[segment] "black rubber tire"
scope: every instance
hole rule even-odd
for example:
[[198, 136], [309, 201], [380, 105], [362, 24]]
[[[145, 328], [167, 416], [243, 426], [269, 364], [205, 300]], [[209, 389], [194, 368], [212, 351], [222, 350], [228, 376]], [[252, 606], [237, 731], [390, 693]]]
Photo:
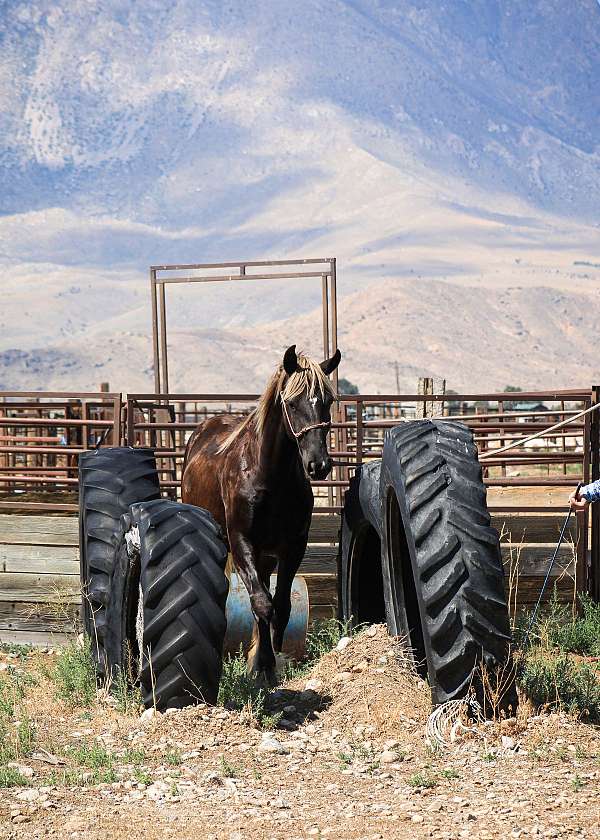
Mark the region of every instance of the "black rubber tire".
[[[225, 575], [227, 549], [220, 529], [208, 511], [194, 506], [163, 499], [156, 501], [132, 505], [128, 513], [122, 517], [117, 558], [111, 586], [112, 599], [107, 612], [107, 650], [109, 670], [114, 680], [120, 672], [130, 682], [139, 681], [145, 706], [159, 709], [178, 708], [200, 701], [216, 704], [222, 668], [222, 651], [226, 628], [225, 607], [228, 591], [228, 581]], [[127, 534], [131, 537], [133, 528], [138, 528], [139, 550], [127, 546]], [[140, 654], [136, 620], [143, 617], [142, 650]]]
[[340, 620], [355, 626], [364, 623], [375, 623], [386, 622], [381, 567], [381, 534], [382, 518], [380, 494], [380, 481], [381, 461], [377, 460], [360, 466], [350, 480], [349, 487], [345, 494], [338, 558], [338, 600]]
[[108, 447], [82, 453], [79, 458], [79, 496], [80, 574], [82, 593], [82, 618], [84, 629], [91, 641], [98, 676], [101, 680], [106, 674], [105, 654], [106, 610], [110, 593], [110, 579], [115, 561], [115, 555], [120, 519], [133, 502], [159, 498], [160, 490], [154, 452], [148, 448]]
[[[469, 428], [457, 422], [421, 420], [394, 427], [385, 439], [381, 472], [381, 494], [384, 517], [382, 532], [383, 579], [389, 632], [394, 635], [408, 635], [417, 662], [428, 676], [434, 705], [466, 696], [473, 689], [487, 713], [518, 707], [510, 649], [511, 638], [498, 533], [491, 525], [477, 452]], [[497, 684], [496, 710], [490, 709], [490, 695], [482, 687], [482, 662], [488, 679]]]

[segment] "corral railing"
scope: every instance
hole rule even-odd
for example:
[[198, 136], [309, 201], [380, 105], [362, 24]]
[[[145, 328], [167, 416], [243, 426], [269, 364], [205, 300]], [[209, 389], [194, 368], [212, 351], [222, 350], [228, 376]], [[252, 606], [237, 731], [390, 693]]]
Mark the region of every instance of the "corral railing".
[[[592, 434], [595, 415], [591, 414], [522, 447], [493, 456], [493, 451], [515, 441], [544, 430], [558, 422], [567, 420], [592, 404], [593, 394], [591, 390], [518, 393], [518, 401], [521, 405], [526, 401], [536, 405], [514, 409], [515, 393], [467, 395], [342, 395], [332, 426], [330, 447], [336, 465], [331, 477], [322, 482], [315, 482], [315, 487], [334, 490], [332, 508], [337, 509], [342, 504], [339, 489], [347, 485], [351, 472], [362, 463], [381, 456], [385, 431], [400, 422], [424, 415], [419, 409], [425, 404], [433, 415], [461, 421], [471, 428], [480, 453], [486, 452], [484, 475], [487, 486], [510, 487], [563, 486], [589, 480], [592, 461]], [[198, 424], [220, 413], [244, 415], [253, 408], [258, 397], [253, 395], [168, 395], [134, 394], [128, 397], [125, 408], [126, 422], [125, 437], [129, 445], [149, 445], [155, 447], [162, 460], [161, 470], [164, 488], [175, 491], [178, 487], [187, 438]]]
[[[505, 552], [514, 556], [525, 553], [538, 558], [520, 584], [522, 596], [529, 587], [532, 599], [538, 582], [527, 579], [542, 574], [544, 561], [559, 530], [559, 513], [566, 508], [567, 488], [600, 476], [598, 450], [598, 422], [595, 411], [523, 446], [494, 456], [495, 449], [544, 431], [555, 424], [571, 418], [598, 401], [597, 389], [452, 395], [341, 395], [332, 427], [330, 448], [336, 466], [328, 480], [314, 483], [317, 514], [339, 513], [350, 476], [360, 464], [381, 456], [385, 431], [403, 421], [429, 414], [463, 422], [471, 428], [480, 453], [485, 453], [483, 468], [490, 510], [499, 529], [505, 531]], [[126, 441], [131, 445], [151, 445], [156, 449], [163, 488], [175, 496], [179, 489], [186, 439], [200, 422], [220, 413], [246, 414], [255, 404], [258, 396], [181, 394], [175, 395], [133, 394], [126, 402]], [[598, 516], [594, 508], [592, 515], [595, 525], [591, 530], [588, 511], [577, 515], [577, 526], [568, 533], [571, 541], [561, 552], [558, 568], [564, 573], [559, 581], [566, 593], [578, 589], [595, 592], [598, 588]], [[530, 544], [534, 534], [537, 548]]]
[[[26, 632], [42, 639], [47, 631], [62, 632], [70, 627], [80, 598], [77, 553], [77, 457], [80, 452], [99, 445], [149, 445], [155, 449], [164, 494], [177, 499], [187, 438], [198, 424], [219, 413], [246, 414], [256, 403], [257, 395], [131, 394], [123, 402], [119, 394], [20, 393], [0, 392], [0, 637], [13, 639]], [[531, 604], [537, 596], [565, 514], [568, 487], [600, 477], [598, 411], [515, 449], [493, 454], [507, 444], [535, 434], [599, 402], [599, 388], [566, 391], [459, 395], [342, 395], [335, 415], [330, 445], [335, 467], [328, 480], [315, 483], [316, 504], [308, 550], [300, 571], [307, 577], [313, 618], [335, 613], [338, 533], [344, 491], [358, 466], [381, 455], [385, 431], [396, 424], [427, 414], [459, 420], [471, 427], [481, 454], [492, 522], [502, 534], [502, 551], [511, 603]], [[571, 602], [580, 590], [600, 599], [599, 552], [599, 505], [573, 519], [548, 591], [557, 590], [562, 601]], [[66, 598], [68, 603], [67, 618], [52, 605]], [[60, 515], [73, 518], [59, 522]]]
[[122, 394], [104, 393], [32, 392], [0, 392], [0, 509], [17, 506], [22, 509], [67, 510], [77, 503], [78, 477], [78, 457], [81, 452], [101, 445], [118, 446], [122, 439]]

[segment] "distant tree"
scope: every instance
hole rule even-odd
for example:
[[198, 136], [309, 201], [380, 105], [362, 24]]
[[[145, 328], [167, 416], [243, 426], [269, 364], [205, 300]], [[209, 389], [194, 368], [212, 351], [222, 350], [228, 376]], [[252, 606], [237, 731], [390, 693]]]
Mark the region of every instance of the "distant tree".
[[[517, 393], [522, 392], [522, 388], [519, 386], [510, 385], [506, 385], [504, 389], [504, 393]], [[504, 401], [504, 410], [509, 411], [514, 410], [515, 402], [511, 401]]]
[[340, 394], [351, 395], [355, 395], [359, 393], [358, 386], [343, 377], [338, 380], [338, 391]]

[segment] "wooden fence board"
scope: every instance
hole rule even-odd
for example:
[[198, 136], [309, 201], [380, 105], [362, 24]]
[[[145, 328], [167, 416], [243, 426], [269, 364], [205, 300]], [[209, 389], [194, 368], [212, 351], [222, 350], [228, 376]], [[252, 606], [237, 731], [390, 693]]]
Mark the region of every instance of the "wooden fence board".
[[7, 572], [18, 571], [22, 572], [79, 574], [79, 553], [78, 548], [71, 546], [46, 546], [24, 545], [12, 545], [0, 544], [0, 572]]
[[5, 514], [0, 514], [0, 543], [35, 545], [45, 545], [78, 546], [79, 542], [78, 520], [76, 516], [15, 515]]
[[[492, 524], [501, 536], [509, 536], [512, 542], [524, 542], [528, 543], [543, 542], [557, 542], [565, 516], [565, 514], [506, 514], [498, 513], [491, 516]], [[577, 527], [573, 517], [565, 532], [565, 540], [575, 542], [577, 538]]]
[[58, 608], [46, 603], [15, 602], [0, 602], [0, 631], [54, 632], [71, 633], [79, 626], [79, 604], [62, 605]]
[[74, 639], [74, 635], [70, 633], [37, 632], [27, 631], [2, 630], [0, 633], [0, 642], [4, 644], [12, 644], [27, 645], [37, 647], [55, 648], [68, 645], [72, 643]]
[[75, 575], [15, 573], [2, 573], [0, 577], [0, 601], [21, 601], [54, 603], [58, 602], [75, 603], [80, 600], [81, 594], [79, 577]]

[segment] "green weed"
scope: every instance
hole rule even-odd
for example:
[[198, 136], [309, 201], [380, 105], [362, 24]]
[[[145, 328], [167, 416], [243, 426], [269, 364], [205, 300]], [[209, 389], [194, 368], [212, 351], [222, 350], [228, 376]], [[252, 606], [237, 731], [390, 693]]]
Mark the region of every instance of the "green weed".
[[375, 752], [372, 747], [368, 747], [361, 743], [351, 743], [349, 746], [349, 752], [340, 752], [336, 755], [340, 759], [341, 769], [344, 769], [355, 763], [364, 764], [367, 772], [371, 773], [380, 768], [380, 762]]
[[419, 772], [409, 777], [407, 781], [410, 786], [417, 788], [424, 788], [429, 789], [434, 788], [438, 783], [434, 775]]
[[600, 720], [600, 682], [597, 671], [585, 663], [575, 661], [565, 653], [555, 654], [542, 648], [531, 648], [519, 659], [517, 676], [521, 687], [536, 707], [545, 706], [559, 708], [595, 722]]
[[229, 778], [233, 778], [237, 777], [238, 773], [238, 769], [227, 761], [224, 756], [221, 756], [221, 774], [225, 777]]
[[165, 756], [166, 763], [172, 766], [178, 766], [182, 764], [182, 759], [181, 754], [178, 750], [173, 750], [168, 753]]
[[7, 788], [17, 786], [27, 786], [29, 782], [16, 768], [12, 768], [0, 766], [0, 788]]
[[138, 715], [143, 704], [141, 690], [139, 686], [132, 687], [122, 673], [119, 673], [113, 685], [113, 692], [117, 700], [117, 710], [122, 713], [128, 715]]
[[241, 650], [237, 656], [226, 658], [223, 663], [223, 667], [218, 696], [218, 703], [231, 709], [246, 710], [250, 718], [255, 721], [261, 728], [266, 729], [275, 728], [282, 714], [271, 715], [267, 709], [267, 702], [268, 694], [260, 683], [251, 675], [247, 673], [246, 662]]
[[357, 631], [350, 628], [350, 622], [342, 622], [333, 618], [328, 620], [315, 621], [308, 632], [306, 642], [306, 659], [308, 663], [312, 663], [319, 659], [324, 655], [335, 648], [342, 637], [351, 635]]
[[122, 763], [127, 764], [136, 765], [144, 763], [146, 759], [146, 754], [144, 748], [137, 748], [135, 749], [129, 749], [122, 755], [120, 759]]
[[134, 771], [134, 776], [137, 782], [148, 786], [152, 784], [152, 778], [148, 772], [137, 768]]
[[46, 784], [53, 786], [70, 787], [80, 787], [93, 786], [99, 784], [110, 784], [118, 780], [115, 772], [112, 768], [83, 771], [72, 768], [67, 768], [62, 770], [52, 772], [45, 780]]
[[96, 674], [89, 639], [85, 639], [83, 647], [80, 647], [74, 643], [65, 648], [58, 657], [52, 676], [56, 686], [57, 697], [70, 706], [90, 706], [96, 697]]
[[[563, 652], [591, 656], [600, 656], [600, 604], [595, 603], [587, 594], [579, 594], [579, 612], [574, 616], [571, 607], [560, 602], [555, 589], [546, 609], [538, 615], [530, 633], [528, 646], [538, 645], [546, 649], [557, 649]], [[527, 628], [529, 624], [529, 615], [525, 612], [520, 618], [514, 634], [516, 642], [520, 647], [524, 644]]]
[[28, 755], [33, 746], [35, 735], [34, 727], [25, 710], [21, 704], [25, 696], [27, 686], [36, 682], [28, 676], [13, 668], [9, 668], [0, 678], [0, 765]]
[[86, 744], [70, 747], [67, 752], [68, 756], [81, 766], [92, 769], [108, 768], [112, 768], [113, 764], [113, 756], [104, 747], [95, 743], [90, 745]]
[[576, 792], [578, 792], [584, 787], [586, 783], [578, 776], [580, 775], [575, 775], [571, 782], [572, 789]]
[[15, 656], [22, 662], [26, 660], [28, 656], [34, 649], [32, 645], [28, 645], [13, 643], [0, 643], [0, 652], [6, 654]]

